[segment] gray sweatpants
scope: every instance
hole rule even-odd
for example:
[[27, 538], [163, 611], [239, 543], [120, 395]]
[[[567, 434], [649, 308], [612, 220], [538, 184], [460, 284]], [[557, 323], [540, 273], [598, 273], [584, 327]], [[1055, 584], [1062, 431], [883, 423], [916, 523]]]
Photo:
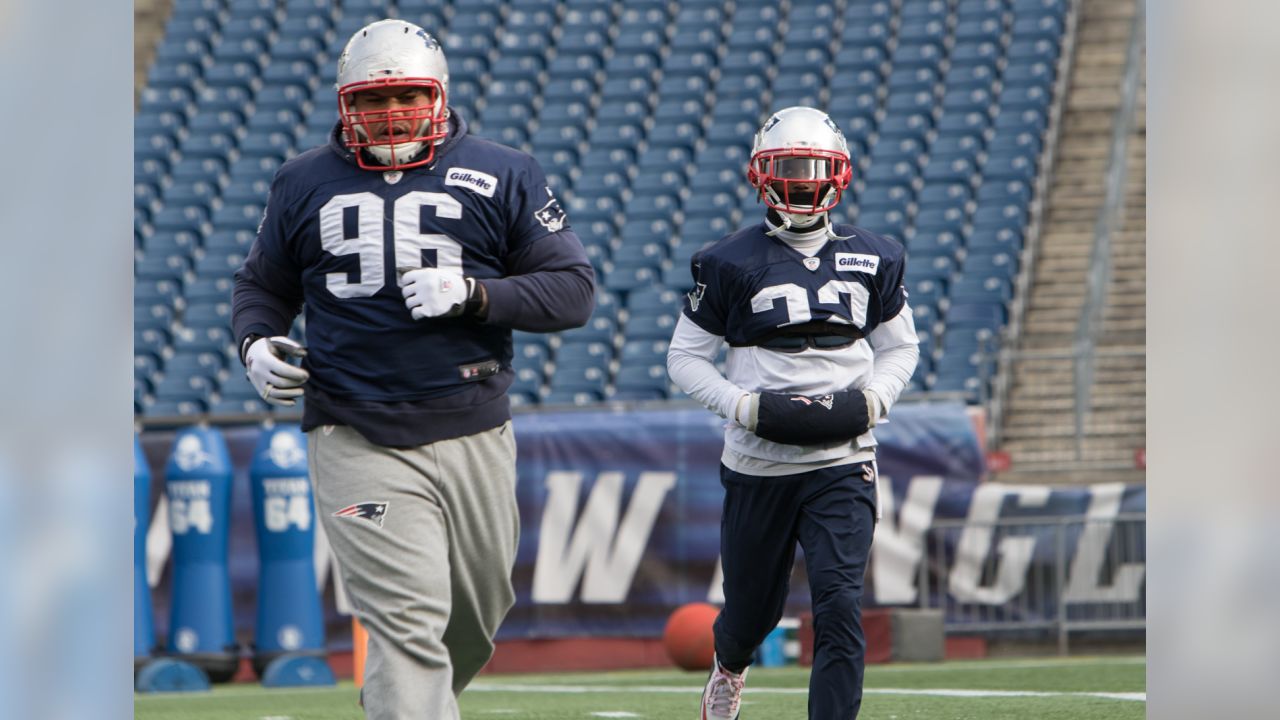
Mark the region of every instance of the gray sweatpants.
[[368, 632], [369, 642], [362, 699], [369, 720], [456, 720], [459, 716], [456, 697], [492, 656], [494, 633], [514, 602], [511, 574], [518, 542], [519, 520], [515, 494], [515, 441], [510, 422], [486, 432], [404, 450], [373, 445], [348, 426], [327, 426], [308, 431], [309, 464], [318, 510], [357, 616]]

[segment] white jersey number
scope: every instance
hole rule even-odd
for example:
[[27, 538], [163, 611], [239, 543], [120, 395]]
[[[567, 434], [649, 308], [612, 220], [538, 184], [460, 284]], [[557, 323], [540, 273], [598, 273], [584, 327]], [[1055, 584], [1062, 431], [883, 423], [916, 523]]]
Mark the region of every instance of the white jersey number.
[[[385, 286], [385, 248], [383, 222], [385, 211], [385, 200], [368, 192], [334, 196], [320, 209], [320, 235], [322, 248], [334, 256], [359, 255], [359, 282], [352, 283], [345, 272], [328, 273], [325, 286], [338, 298], [371, 297]], [[462, 246], [447, 235], [421, 233], [419, 223], [423, 206], [433, 206], [438, 218], [461, 219], [462, 205], [447, 193], [415, 191], [396, 199], [393, 208], [393, 233], [395, 265], [397, 271], [424, 267], [421, 257], [423, 249], [436, 250], [436, 267], [462, 274]], [[356, 208], [356, 237], [348, 238], [344, 232], [344, 216], [347, 208]]]
[[[779, 298], [784, 298], [788, 319], [778, 327], [809, 322], [812, 317], [809, 297], [804, 288], [792, 283], [765, 287], [750, 299], [753, 313], [767, 312], [774, 307], [774, 301]], [[817, 294], [818, 303], [840, 305], [840, 295], [844, 294], [850, 297], [849, 308], [851, 323], [859, 327], [865, 327], [867, 310], [870, 293], [866, 287], [856, 282], [845, 280], [832, 280], [821, 287]], [[844, 323], [843, 318], [834, 315], [830, 321]]]

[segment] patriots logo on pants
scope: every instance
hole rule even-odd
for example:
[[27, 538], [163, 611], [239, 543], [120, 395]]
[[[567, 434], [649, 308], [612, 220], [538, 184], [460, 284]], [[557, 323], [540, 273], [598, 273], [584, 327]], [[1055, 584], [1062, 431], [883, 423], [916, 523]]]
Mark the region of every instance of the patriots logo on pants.
[[375, 523], [382, 528], [388, 506], [388, 502], [362, 502], [345, 507], [333, 513], [333, 517], [363, 518]]

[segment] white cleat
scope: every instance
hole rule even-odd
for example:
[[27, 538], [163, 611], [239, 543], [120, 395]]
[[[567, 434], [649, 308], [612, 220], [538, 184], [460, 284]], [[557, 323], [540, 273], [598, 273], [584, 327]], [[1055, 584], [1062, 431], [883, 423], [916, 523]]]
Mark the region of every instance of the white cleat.
[[742, 693], [748, 668], [744, 668], [740, 674], [733, 673], [719, 665], [718, 658], [713, 662], [713, 667], [701, 698], [701, 709], [700, 720], [738, 720]]

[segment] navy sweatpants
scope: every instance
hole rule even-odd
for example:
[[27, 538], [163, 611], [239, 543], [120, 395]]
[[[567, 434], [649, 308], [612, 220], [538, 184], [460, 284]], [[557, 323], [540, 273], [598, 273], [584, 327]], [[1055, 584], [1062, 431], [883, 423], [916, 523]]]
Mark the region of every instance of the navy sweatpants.
[[721, 478], [725, 493], [721, 524], [721, 547], [725, 604], [715, 623], [715, 646], [719, 662], [735, 672], [750, 664], [754, 651], [781, 619], [788, 593], [797, 540], [804, 551], [813, 605], [815, 652], [809, 691], [809, 719], [814, 720], [853, 720], [860, 709], [865, 659], [865, 640], [861, 625], [860, 603], [875, 521], [875, 484], [872, 463], [859, 463], [781, 477], [759, 477], [737, 473], [721, 465]]

